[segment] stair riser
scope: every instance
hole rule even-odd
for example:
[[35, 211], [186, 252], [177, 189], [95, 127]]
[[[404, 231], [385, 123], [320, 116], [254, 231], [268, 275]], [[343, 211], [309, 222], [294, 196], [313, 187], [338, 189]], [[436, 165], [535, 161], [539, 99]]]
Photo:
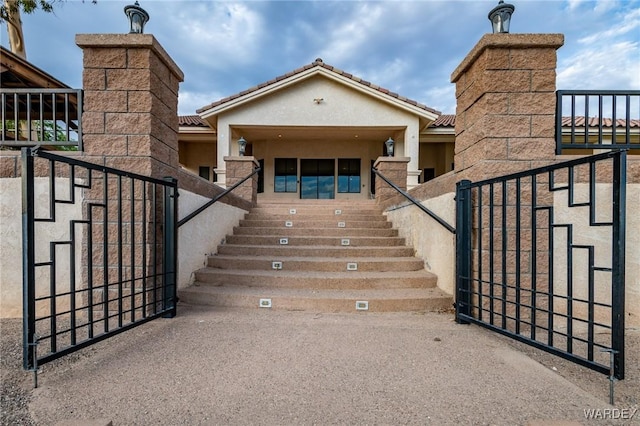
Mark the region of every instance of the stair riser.
[[[232, 270], [273, 270], [273, 266], [272, 262], [277, 261], [282, 262], [282, 271], [304, 271], [341, 272], [347, 270], [347, 261], [323, 260], [315, 261], [311, 260], [305, 261], [273, 258], [272, 260], [257, 259], [229, 258], [220, 258], [216, 256], [211, 256], [208, 261], [208, 266], [214, 268]], [[410, 259], [399, 261], [378, 261], [377, 262], [352, 260], [357, 262], [358, 271], [363, 272], [386, 272], [415, 271], [424, 270], [424, 265], [421, 259]]]
[[[272, 307], [263, 309], [297, 311], [358, 313], [365, 314], [369, 312], [409, 312], [442, 311], [451, 309], [451, 298], [430, 298], [369, 300], [367, 311], [356, 311], [356, 300], [304, 298], [277, 297], [271, 299]], [[228, 307], [259, 308], [260, 297], [248, 295], [208, 295], [204, 296], [191, 294], [189, 295], [180, 295], [180, 299], [185, 302], [215, 306]], [[269, 298], [267, 293], [264, 298]]]
[[403, 246], [405, 241], [404, 238], [398, 237], [375, 238], [361, 237], [340, 238], [336, 237], [290, 237], [284, 229], [279, 236], [237, 235], [230, 235], [226, 237], [226, 244], [263, 245], [279, 245], [282, 238], [287, 238], [287, 245], [296, 246], [343, 246], [366, 247], [376, 247]]
[[414, 255], [414, 249], [406, 247], [391, 247], [371, 248], [349, 247], [337, 247], [333, 248], [325, 247], [297, 247], [285, 245], [275, 246], [251, 246], [223, 245], [218, 248], [218, 253], [226, 255], [264, 256], [287, 257], [334, 257], [343, 258], [366, 257], [409, 257]]
[[271, 220], [294, 221], [298, 220], [311, 221], [354, 221], [377, 222], [386, 222], [387, 218], [379, 214], [375, 215], [355, 214], [343, 214], [339, 215], [329, 214], [320, 214], [316, 212], [313, 214], [285, 214], [279, 215], [255, 213], [252, 212], [245, 215], [244, 220]]
[[236, 286], [307, 289], [312, 290], [341, 290], [350, 289], [354, 290], [369, 289], [414, 288], [434, 288], [437, 280], [431, 276], [404, 278], [400, 279], [356, 276], [351, 278], [301, 277], [267, 276], [254, 276], [249, 272], [245, 275], [227, 274], [222, 270], [211, 273], [195, 272], [195, 280], [204, 285], [223, 286]]
[[[363, 221], [342, 221], [338, 220], [330, 221], [311, 221], [297, 220], [292, 222], [291, 228], [332, 228], [339, 229], [362, 228], [391, 228], [392, 226], [390, 222], [380, 221], [371, 222]], [[238, 223], [243, 227], [258, 227], [281, 228], [290, 228], [286, 226], [286, 221], [264, 220], [243, 220]], [[344, 223], [344, 227], [339, 226], [340, 222]]]
[[282, 227], [277, 228], [235, 227], [233, 231], [233, 235], [280, 235], [286, 229], [287, 235], [292, 236], [310, 236], [341, 237], [345, 238], [362, 236], [375, 237], [398, 237], [398, 230], [389, 228], [385, 229], [349, 228], [351, 229], [335, 228], [327, 228], [323, 229], [315, 228], [284, 228]]

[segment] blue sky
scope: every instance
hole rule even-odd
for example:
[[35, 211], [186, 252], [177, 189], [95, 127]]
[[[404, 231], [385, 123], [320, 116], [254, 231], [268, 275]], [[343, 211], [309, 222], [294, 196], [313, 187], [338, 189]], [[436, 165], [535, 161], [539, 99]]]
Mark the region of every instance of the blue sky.
[[[492, 30], [487, 14], [497, 4], [497, 0], [399, 1], [250, 1], [246, 2], [141, 0], [140, 4], [151, 16], [144, 33], [153, 34], [184, 72], [186, 80], [180, 85], [179, 115], [194, 114], [198, 108], [310, 63], [319, 57], [329, 64], [446, 113], [455, 113], [454, 85], [449, 82], [451, 73], [482, 36]], [[507, 0], [516, 7], [511, 26], [511, 33], [564, 33], [566, 43], [558, 52], [558, 89], [640, 89], [640, 0]], [[28, 60], [72, 87], [82, 87], [82, 51], [74, 44], [75, 33], [127, 33], [128, 23], [122, 9], [133, 1], [99, 0], [95, 5], [88, 1], [57, 2], [54, 15], [41, 12], [22, 16]], [[8, 47], [6, 25], [0, 31], [1, 45]]]

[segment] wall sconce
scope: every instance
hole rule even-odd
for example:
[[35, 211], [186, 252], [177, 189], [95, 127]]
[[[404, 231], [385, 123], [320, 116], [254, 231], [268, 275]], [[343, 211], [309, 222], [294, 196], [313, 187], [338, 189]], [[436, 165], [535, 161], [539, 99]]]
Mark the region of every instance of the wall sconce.
[[239, 137], [241, 138], [237, 141], [238, 145], [239, 152], [239, 156], [244, 156], [245, 154], [245, 153], [247, 142], [243, 137]]
[[392, 157], [394, 154], [394, 141], [390, 136], [387, 141], [385, 143], [386, 148], [387, 156]]
[[143, 32], [144, 26], [149, 19], [149, 14], [143, 9], [139, 6], [139, 2], [137, 0], [133, 5], [125, 6], [124, 12], [129, 19], [130, 23], [130, 34], [133, 33], [142, 34]]
[[493, 33], [509, 33], [509, 28], [511, 16], [516, 8], [513, 5], [504, 3], [504, 0], [500, 0], [498, 5], [492, 9], [488, 16], [488, 18], [492, 24]]

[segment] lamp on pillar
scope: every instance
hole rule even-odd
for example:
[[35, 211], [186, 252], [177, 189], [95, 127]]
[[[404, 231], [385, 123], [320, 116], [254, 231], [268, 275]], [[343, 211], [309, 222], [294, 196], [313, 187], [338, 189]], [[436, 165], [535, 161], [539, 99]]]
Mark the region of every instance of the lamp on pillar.
[[241, 136], [239, 140], [237, 141], [238, 145], [239, 152], [239, 156], [244, 156], [245, 154], [246, 147], [247, 143], [247, 141]]
[[145, 10], [141, 8], [137, 0], [133, 5], [125, 6], [124, 12], [129, 19], [130, 23], [130, 34], [132, 33], [143, 34], [144, 26], [149, 19], [149, 14]]
[[386, 148], [387, 156], [392, 157], [394, 153], [394, 141], [390, 136], [387, 141], [385, 143]]
[[492, 24], [493, 33], [509, 33], [509, 28], [511, 16], [516, 8], [513, 5], [504, 3], [504, 0], [500, 0], [498, 5], [492, 9], [488, 16], [488, 18]]

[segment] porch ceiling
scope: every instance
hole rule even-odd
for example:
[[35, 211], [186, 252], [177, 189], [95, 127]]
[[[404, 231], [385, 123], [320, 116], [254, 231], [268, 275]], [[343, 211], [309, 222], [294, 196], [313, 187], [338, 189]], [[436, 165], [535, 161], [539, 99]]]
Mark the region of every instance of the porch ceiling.
[[405, 128], [401, 126], [359, 127], [323, 126], [318, 127], [296, 126], [232, 126], [232, 138], [237, 139], [242, 136], [249, 142], [268, 141], [278, 140], [287, 141], [297, 141], [301, 140], [310, 141], [317, 141], [340, 140], [348, 141], [353, 140], [385, 142], [390, 137], [396, 139], [402, 137]]

